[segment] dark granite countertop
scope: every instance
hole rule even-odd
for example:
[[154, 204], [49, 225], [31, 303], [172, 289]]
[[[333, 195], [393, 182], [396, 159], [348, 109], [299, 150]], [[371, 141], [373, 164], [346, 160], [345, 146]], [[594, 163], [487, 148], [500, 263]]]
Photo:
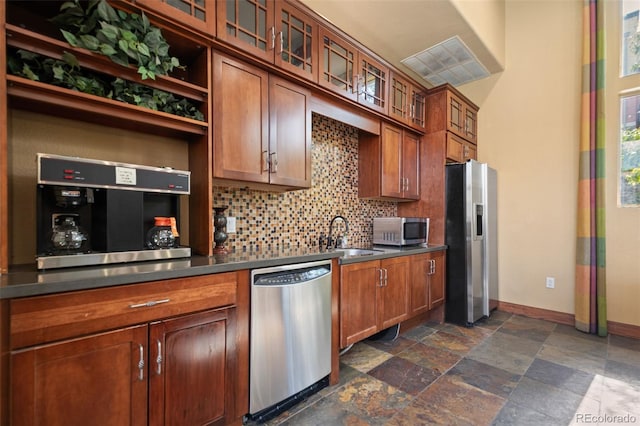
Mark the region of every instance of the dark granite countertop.
[[[338, 250], [322, 251], [312, 248], [294, 248], [290, 249], [272, 249], [256, 252], [243, 252], [209, 257], [203, 256], [194, 256], [189, 258], [160, 261], [155, 261], [99, 266], [38, 271], [34, 265], [13, 268], [9, 273], [0, 276], [0, 299], [6, 299], [97, 288], [210, 274], [324, 260], [339, 257], [343, 254]], [[421, 246], [401, 249], [377, 247], [374, 255], [348, 257], [339, 259], [341, 264], [346, 264], [405, 255], [425, 253], [430, 251], [443, 250], [446, 246]]]

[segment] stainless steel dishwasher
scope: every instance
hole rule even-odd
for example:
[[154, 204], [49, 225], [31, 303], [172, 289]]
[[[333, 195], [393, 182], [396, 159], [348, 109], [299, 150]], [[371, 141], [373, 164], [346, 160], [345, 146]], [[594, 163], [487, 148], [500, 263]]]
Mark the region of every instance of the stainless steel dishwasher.
[[331, 260], [305, 263], [252, 270], [251, 275], [250, 381], [250, 417], [259, 422], [269, 419], [325, 386], [331, 369]]

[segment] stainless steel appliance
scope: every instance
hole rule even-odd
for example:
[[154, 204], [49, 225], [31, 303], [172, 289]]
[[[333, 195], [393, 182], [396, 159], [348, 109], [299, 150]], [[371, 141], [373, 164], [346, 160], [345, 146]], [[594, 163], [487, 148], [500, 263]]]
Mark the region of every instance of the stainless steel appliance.
[[328, 376], [331, 371], [331, 261], [321, 261], [252, 270], [251, 276], [250, 383], [250, 417], [259, 422], [268, 420], [328, 384]]
[[47, 154], [38, 154], [37, 207], [37, 268], [42, 269], [188, 257], [192, 254], [190, 248], [179, 246], [180, 196], [190, 193], [190, 172], [170, 169]]
[[428, 243], [429, 222], [429, 218], [407, 217], [378, 217], [373, 219], [373, 244], [400, 246], [423, 244]]
[[446, 218], [445, 241], [447, 249], [445, 321], [470, 326], [481, 318], [489, 316], [491, 311], [497, 306], [498, 293], [497, 244], [497, 172], [486, 164], [471, 160], [465, 163], [446, 165]]

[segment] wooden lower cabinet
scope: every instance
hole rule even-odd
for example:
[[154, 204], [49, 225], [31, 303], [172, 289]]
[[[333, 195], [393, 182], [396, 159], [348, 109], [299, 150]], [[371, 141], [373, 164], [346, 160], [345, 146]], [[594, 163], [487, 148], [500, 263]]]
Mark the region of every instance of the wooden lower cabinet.
[[92, 424], [115, 425], [147, 425], [147, 373], [145, 365], [141, 374], [138, 363], [142, 356], [147, 361], [147, 324], [110, 332], [37, 347], [15, 352], [11, 356], [11, 424], [15, 426], [26, 425], [83, 425]]
[[151, 325], [149, 343], [149, 425], [202, 425], [225, 424], [225, 414], [232, 411], [232, 398], [226, 398], [227, 375], [233, 373], [236, 369], [226, 364], [234, 362], [234, 357], [227, 358], [226, 353], [234, 353], [226, 346], [233, 345], [233, 339], [228, 338], [229, 323], [234, 321], [235, 309], [220, 309], [159, 322]]
[[60, 342], [14, 352], [11, 357], [12, 367], [12, 425], [82, 425], [93, 424], [116, 425], [203, 425], [225, 424], [225, 400], [225, 388], [228, 363], [234, 361], [227, 358], [229, 321], [234, 321], [234, 309], [220, 309]]
[[367, 261], [344, 265], [340, 269], [340, 347], [343, 348], [366, 338], [380, 331], [404, 321], [412, 317], [431, 310], [443, 304], [445, 299], [445, 249], [416, 255], [408, 255], [375, 261]]
[[10, 425], [20, 425], [213, 425], [240, 424], [248, 409], [248, 316], [246, 274], [226, 273], [11, 300], [10, 329], [11, 346], [10, 361]]
[[426, 312], [439, 306], [444, 303], [445, 279], [445, 250], [416, 255], [411, 256], [410, 288], [411, 296], [410, 314], [411, 316]]
[[409, 297], [408, 279], [410, 259], [407, 255], [378, 261], [368, 261], [345, 265], [341, 265], [340, 294], [340, 347], [342, 348], [372, 335], [379, 331], [408, 319]]

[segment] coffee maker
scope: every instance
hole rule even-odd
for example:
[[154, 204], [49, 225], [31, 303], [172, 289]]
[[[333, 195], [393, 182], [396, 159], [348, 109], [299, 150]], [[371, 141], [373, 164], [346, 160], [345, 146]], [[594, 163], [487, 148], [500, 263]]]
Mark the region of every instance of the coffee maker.
[[180, 197], [190, 194], [190, 172], [172, 169], [47, 154], [37, 154], [38, 169], [36, 213], [37, 229], [37, 269], [44, 269], [190, 257], [191, 249], [180, 245], [178, 226], [180, 222]]

